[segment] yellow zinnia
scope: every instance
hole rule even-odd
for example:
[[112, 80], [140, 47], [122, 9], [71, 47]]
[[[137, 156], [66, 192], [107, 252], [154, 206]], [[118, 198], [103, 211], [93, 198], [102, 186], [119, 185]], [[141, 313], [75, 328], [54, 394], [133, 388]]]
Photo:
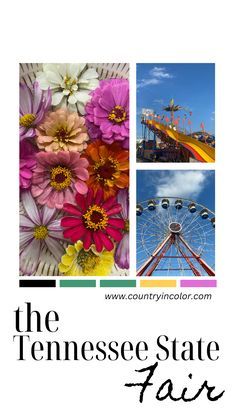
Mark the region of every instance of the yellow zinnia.
[[97, 252], [95, 246], [92, 244], [88, 250], [84, 250], [82, 241], [78, 241], [73, 245], [69, 245], [66, 249], [66, 253], [61, 258], [61, 263], [58, 265], [60, 273], [69, 276], [106, 276], [110, 274], [114, 263], [114, 256], [112, 252], [105, 250], [100, 253]]

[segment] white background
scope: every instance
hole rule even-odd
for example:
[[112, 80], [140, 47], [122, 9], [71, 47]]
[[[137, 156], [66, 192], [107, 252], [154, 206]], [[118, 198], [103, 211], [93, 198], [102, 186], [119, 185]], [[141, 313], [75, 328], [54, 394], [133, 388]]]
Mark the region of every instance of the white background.
[[[235, 417], [233, 371], [235, 367], [235, 227], [234, 223], [235, 195], [235, 63], [234, 59], [235, 15], [233, 11], [233, 2], [197, 1], [157, 1], [141, 2], [115, 1], [83, 2], [75, 1], [35, 2], [23, 0], [19, 2], [6, 2], [1, 25], [1, 161], [1, 349], [2, 417], [6, 419], [16, 417], [20, 419], [93, 417], [112, 418], [174, 417], [189, 418], [208, 417], [221, 418], [223, 414]], [[18, 62], [130, 62], [131, 87], [131, 212], [135, 205], [135, 62], [171, 63], [184, 62], [216, 62], [216, 139], [217, 143], [216, 182], [217, 251], [216, 259], [218, 287], [213, 293], [213, 301], [169, 302], [115, 302], [104, 300], [105, 290], [65, 289], [36, 290], [18, 289], [18, 120]], [[44, 313], [53, 309], [59, 312], [60, 318], [59, 332], [54, 337], [47, 334], [32, 335], [32, 339], [76, 340], [80, 342], [87, 340], [147, 341], [150, 346], [150, 357], [148, 362], [42, 362], [17, 362], [17, 347], [12, 341], [14, 330], [14, 310], [19, 306], [23, 306], [25, 301], [32, 301], [32, 307]], [[125, 388], [123, 383], [142, 380], [134, 370], [144, 367], [155, 361], [153, 356], [156, 336], [164, 333], [179, 340], [198, 340], [201, 336], [205, 341], [216, 340], [220, 345], [220, 359], [216, 362], [162, 362], [159, 371], [153, 380], [154, 386], [146, 391], [143, 404], [138, 403], [138, 389]], [[203, 394], [196, 402], [189, 403], [159, 402], [155, 401], [155, 392], [164, 379], [171, 378], [179, 390], [190, 381], [187, 376], [191, 371], [193, 376], [191, 389], [198, 388], [205, 379], [216, 386], [219, 393], [225, 388], [226, 394], [217, 402], [208, 402]], [[135, 225], [131, 223], [131, 278], [135, 271]], [[177, 168], [192, 168], [185, 165], [179, 164]]]

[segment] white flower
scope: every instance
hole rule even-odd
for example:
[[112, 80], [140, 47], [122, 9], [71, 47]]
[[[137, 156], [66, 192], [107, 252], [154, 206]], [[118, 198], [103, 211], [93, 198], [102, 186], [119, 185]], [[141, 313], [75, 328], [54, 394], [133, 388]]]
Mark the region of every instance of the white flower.
[[98, 78], [98, 74], [94, 68], [90, 68], [86, 69], [86, 63], [75, 63], [73, 64], [43, 64], [43, 71], [37, 72], [36, 78], [42, 90], [46, 90], [50, 87], [52, 91], [52, 105], [56, 106], [60, 104], [62, 106], [67, 105], [71, 110], [75, 110], [75, 103], [78, 108], [80, 114], [84, 114], [84, 107], [90, 99], [89, 92], [97, 87], [99, 83]]

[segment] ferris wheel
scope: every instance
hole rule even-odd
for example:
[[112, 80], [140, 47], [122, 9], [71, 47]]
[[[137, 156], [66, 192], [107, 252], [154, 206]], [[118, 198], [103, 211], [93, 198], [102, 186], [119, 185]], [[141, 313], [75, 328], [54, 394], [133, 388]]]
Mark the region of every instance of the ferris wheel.
[[137, 276], [203, 276], [214, 276], [215, 246], [215, 216], [214, 212], [202, 205], [192, 200], [178, 197], [159, 197], [144, 201], [136, 205], [137, 225]]

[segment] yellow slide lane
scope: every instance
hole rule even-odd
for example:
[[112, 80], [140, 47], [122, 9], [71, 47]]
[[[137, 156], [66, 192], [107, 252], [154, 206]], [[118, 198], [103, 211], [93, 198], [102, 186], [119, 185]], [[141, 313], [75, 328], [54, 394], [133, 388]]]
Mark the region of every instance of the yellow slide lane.
[[148, 122], [158, 129], [164, 132], [170, 137], [181, 144], [182, 142], [182, 144], [187, 146], [188, 145], [193, 149], [202, 157], [204, 161], [209, 162], [215, 162], [215, 149], [206, 144], [202, 143], [195, 139], [185, 135], [170, 128], [153, 120]]

